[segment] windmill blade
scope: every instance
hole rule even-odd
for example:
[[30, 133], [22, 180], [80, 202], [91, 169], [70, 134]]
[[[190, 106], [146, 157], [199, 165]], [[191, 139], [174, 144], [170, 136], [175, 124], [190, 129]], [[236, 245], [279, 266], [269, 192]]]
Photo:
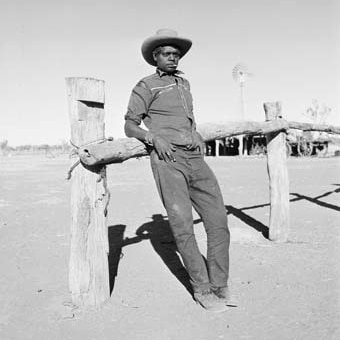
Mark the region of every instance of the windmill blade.
[[235, 65], [232, 71], [232, 76], [235, 81], [239, 83], [244, 83], [247, 79], [247, 78], [253, 74], [249, 73], [247, 66], [243, 63], [239, 63]]

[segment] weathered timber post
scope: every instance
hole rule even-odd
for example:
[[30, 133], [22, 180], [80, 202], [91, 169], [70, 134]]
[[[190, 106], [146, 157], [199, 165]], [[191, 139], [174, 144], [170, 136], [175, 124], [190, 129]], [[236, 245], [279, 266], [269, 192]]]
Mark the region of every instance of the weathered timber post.
[[[267, 148], [267, 167], [269, 176], [270, 196], [270, 210], [269, 233], [269, 240], [280, 242], [285, 242], [288, 240], [288, 236], [290, 224], [289, 201], [289, 182], [287, 165], [286, 144], [286, 132], [273, 132], [266, 134]], [[264, 108], [266, 117], [266, 121], [281, 119], [281, 103], [277, 102], [272, 103], [265, 103]]]
[[[71, 245], [69, 271], [69, 286], [73, 303], [78, 306], [87, 307], [97, 307], [110, 296], [108, 261], [108, 238], [106, 218], [106, 210], [109, 198], [109, 194], [106, 188], [106, 165], [86, 166], [82, 163], [72, 171], [71, 186]], [[74, 145], [81, 147], [92, 142], [104, 139], [104, 81], [90, 78], [66, 78], [66, 82], [71, 130], [71, 140]]]

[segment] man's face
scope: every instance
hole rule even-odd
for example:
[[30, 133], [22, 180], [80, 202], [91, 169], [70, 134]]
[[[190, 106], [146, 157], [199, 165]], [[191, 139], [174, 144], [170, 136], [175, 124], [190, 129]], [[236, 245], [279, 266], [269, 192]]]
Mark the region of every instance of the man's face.
[[180, 57], [180, 52], [176, 47], [170, 46], [163, 46], [158, 54], [154, 55], [154, 60], [156, 61], [158, 69], [162, 70], [163, 72], [170, 73], [170, 74], [175, 72], [177, 68]]

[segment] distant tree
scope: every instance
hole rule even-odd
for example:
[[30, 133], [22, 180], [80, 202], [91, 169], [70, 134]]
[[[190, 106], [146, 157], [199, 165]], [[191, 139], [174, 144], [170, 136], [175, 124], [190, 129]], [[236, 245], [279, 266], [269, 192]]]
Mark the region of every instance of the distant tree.
[[[318, 100], [313, 99], [311, 104], [306, 110], [303, 115], [310, 119], [312, 123], [317, 124], [326, 124], [328, 118], [331, 113], [332, 109], [325, 104], [324, 103], [320, 104]], [[328, 134], [324, 132], [314, 132], [303, 132], [302, 140], [300, 144], [301, 145], [307, 144], [305, 145], [309, 146], [305, 148], [306, 150], [310, 149], [309, 153], [312, 154], [313, 149], [310, 145], [312, 140], [316, 140], [322, 138], [328, 138]], [[326, 153], [327, 151], [325, 147]]]
[[36, 147], [38, 151], [48, 151], [50, 148], [51, 147], [47, 144], [39, 144], [41, 145], [37, 145]]
[[4, 139], [0, 140], [0, 155], [5, 155], [6, 151], [8, 147], [8, 140]]
[[72, 148], [69, 142], [64, 139], [60, 141], [61, 149], [61, 153], [64, 154], [68, 153], [70, 152]]
[[5, 150], [8, 144], [8, 140], [4, 139], [0, 140], [0, 147], [3, 151], [4, 148]]
[[331, 108], [324, 104], [320, 104], [318, 100], [314, 99], [313, 99], [311, 105], [307, 108], [305, 112], [303, 112], [303, 115], [310, 119], [313, 123], [318, 124], [325, 124], [331, 112]]

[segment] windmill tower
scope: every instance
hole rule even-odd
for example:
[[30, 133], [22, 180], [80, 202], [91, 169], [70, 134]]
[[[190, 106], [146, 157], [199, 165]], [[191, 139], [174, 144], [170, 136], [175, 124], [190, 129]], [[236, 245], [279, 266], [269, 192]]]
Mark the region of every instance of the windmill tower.
[[[244, 91], [245, 85], [245, 84], [248, 79], [252, 74], [251, 73], [250, 74], [246, 65], [242, 63], [237, 63], [234, 67], [232, 71], [232, 76], [235, 82], [237, 82], [240, 88], [240, 99], [241, 105], [240, 120], [243, 121], [245, 120], [246, 112], [245, 89]], [[239, 155], [243, 155], [244, 151], [243, 142], [243, 135], [242, 135], [240, 136], [239, 137]]]

